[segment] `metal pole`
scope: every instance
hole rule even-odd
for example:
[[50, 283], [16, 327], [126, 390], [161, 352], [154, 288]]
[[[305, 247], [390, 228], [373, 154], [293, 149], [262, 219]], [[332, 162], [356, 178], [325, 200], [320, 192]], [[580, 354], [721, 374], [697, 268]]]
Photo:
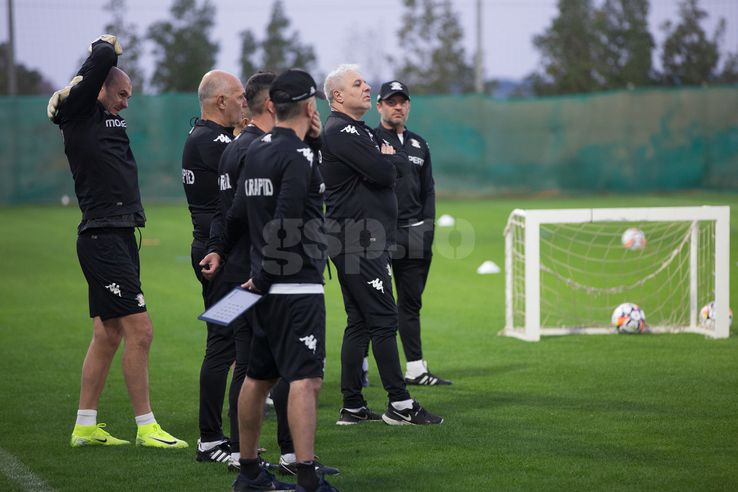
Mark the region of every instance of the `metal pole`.
[[17, 95], [17, 88], [16, 69], [14, 55], [14, 30], [13, 7], [13, 0], [7, 0], [8, 33], [7, 51], [8, 65], [7, 71], [8, 83], [8, 95]]
[[476, 16], [477, 20], [476, 31], [476, 45], [475, 68], [475, 91], [480, 94], [484, 92], [483, 69], [482, 29], [482, 0], [477, 0], [476, 5]]

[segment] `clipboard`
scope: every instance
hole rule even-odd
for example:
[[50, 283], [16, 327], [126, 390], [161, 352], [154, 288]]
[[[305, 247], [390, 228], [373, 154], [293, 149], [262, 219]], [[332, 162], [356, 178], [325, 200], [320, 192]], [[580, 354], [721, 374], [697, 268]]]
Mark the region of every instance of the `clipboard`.
[[263, 296], [240, 287], [236, 287], [199, 316], [198, 319], [224, 326], [228, 326], [231, 322], [256, 304]]

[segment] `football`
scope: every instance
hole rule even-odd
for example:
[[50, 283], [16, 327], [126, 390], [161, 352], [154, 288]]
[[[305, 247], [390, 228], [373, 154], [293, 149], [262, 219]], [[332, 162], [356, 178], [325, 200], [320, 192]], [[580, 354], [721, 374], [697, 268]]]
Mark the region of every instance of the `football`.
[[622, 303], [613, 312], [611, 321], [618, 333], [631, 334], [638, 334], [646, 331], [646, 317], [644, 312], [637, 304], [629, 303]]
[[621, 240], [623, 247], [629, 250], [634, 251], [641, 250], [645, 248], [646, 244], [646, 237], [643, 231], [638, 228], [633, 227], [627, 229], [622, 235]]
[[[714, 301], [712, 301], [707, 304], [703, 306], [700, 312], [700, 323], [703, 328], [713, 329], [715, 321], [715, 310]], [[732, 324], [733, 314], [732, 309], [729, 308], [728, 313], [728, 321], [730, 327]]]

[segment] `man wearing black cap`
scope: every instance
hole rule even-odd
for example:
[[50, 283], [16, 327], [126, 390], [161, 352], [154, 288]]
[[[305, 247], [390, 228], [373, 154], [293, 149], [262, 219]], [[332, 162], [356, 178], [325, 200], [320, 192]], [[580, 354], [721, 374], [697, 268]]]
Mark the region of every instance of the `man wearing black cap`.
[[315, 97], [322, 97], [310, 75], [300, 70], [288, 70], [275, 79], [270, 88], [269, 95], [274, 105], [277, 121], [273, 130], [251, 144], [245, 156], [246, 161], [233, 204], [226, 217], [224, 236], [225, 250], [246, 229], [251, 241], [251, 278], [242, 287], [265, 295], [253, 309], [255, 322], [247, 374], [239, 400], [239, 419], [241, 438], [241, 470], [233, 486], [234, 491], [269, 490], [294, 490], [291, 485], [277, 481], [260, 462], [257, 451], [265, 400], [270, 389], [280, 377], [290, 383], [288, 414], [297, 460], [297, 490], [330, 492], [336, 490], [316, 474], [314, 455], [317, 402], [324, 372], [325, 346], [325, 310], [322, 273], [326, 263], [320, 253], [320, 237], [323, 228], [322, 201], [323, 182], [317, 167], [321, 124]]
[[[326, 207], [327, 229], [336, 234], [341, 247], [331, 253], [331, 258], [337, 269], [347, 316], [341, 355], [341, 388], [344, 402], [336, 425], [351, 425], [381, 420], [390, 425], [410, 425], [440, 424], [444, 419], [427, 411], [410, 396], [403, 378], [396, 341], [397, 309], [392, 292], [389, 249], [397, 224], [397, 199], [394, 192], [395, 180], [408, 158], [395, 154], [392, 145], [377, 142], [371, 129], [360, 119], [371, 107], [371, 89], [361, 75], [356, 65], [341, 65], [327, 76], [325, 89], [332, 111], [324, 127], [321, 170], [326, 184]], [[370, 341], [383, 385], [388, 394], [389, 404], [385, 413], [381, 416], [369, 409], [362, 395], [362, 362]]]
[[[224, 149], [219, 165], [220, 212], [215, 214], [211, 226], [211, 235], [208, 247], [209, 254], [200, 261], [203, 275], [207, 280], [217, 276], [227, 287], [227, 292], [250, 279], [251, 265], [250, 254], [251, 244], [248, 234], [242, 234], [229, 251], [223, 251], [223, 230], [225, 217], [233, 202], [238, 187], [244, 185], [239, 178], [246, 163], [245, 155], [252, 143], [272, 130], [276, 121], [273, 104], [269, 98], [269, 89], [277, 74], [270, 72], [258, 72], [249, 78], [245, 86], [245, 94], [251, 118], [236, 139]], [[229, 469], [238, 470], [240, 455], [238, 429], [238, 400], [241, 387], [246, 374], [252, 336], [251, 311], [232, 322], [236, 348], [236, 360], [229, 398], [231, 425], [231, 459]], [[294, 444], [289, 430], [287, 410], [288, 404], [289, 384], [281, 378], [271, 390], [277, 422], [277, 437], [280, 449], [279, 470], [282, 474], [296, 475], [297, 471]], [[338, 469], [315, 462], [321, 474], [337, 474]], [[221, 262], [227, 255], [227, 262]]]
[[423, 138], [407, 129], [406, 124], [410, 109], [410, 98], [407, 86], [398, 80], [382, 83], [376, 106], [380, 116], [380, 125], [374, 130], [381, 142], [402, 150], [401, 154], [405, 156], [404, 167], [395, 187], [398, 204], [398, 224], [395, 247], [392, 253], [392, 269], [397, 292], [397, 303], [399, 315], [399, 331], [406, 359], [405, 383], [415, 385], [450, 385], [452, 382], [431, 374], [427, 367], [427, 362], [423, 359], [420, 329], [420, 310], [422, 306], [422, 295], [427, 279], [431, 262], [435, 214], [435, 196], [430, 153], [427, 143]]

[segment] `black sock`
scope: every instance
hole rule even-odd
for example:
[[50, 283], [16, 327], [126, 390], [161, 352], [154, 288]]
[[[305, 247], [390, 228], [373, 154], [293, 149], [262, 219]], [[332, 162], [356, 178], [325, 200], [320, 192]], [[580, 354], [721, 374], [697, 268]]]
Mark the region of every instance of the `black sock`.
[[261, 471], [260, 462], [258, 458], [252, 459], [248, 459], [240, 458], [239, 461], [241, 469], [241, 473], [250, 480], [253, 480], [257, 478]]
[[297, 483], [307, 491], [305, 492], [313, 492], [318, 489], [319, 481], [316, 473], [314, 461], [297, 462]]

